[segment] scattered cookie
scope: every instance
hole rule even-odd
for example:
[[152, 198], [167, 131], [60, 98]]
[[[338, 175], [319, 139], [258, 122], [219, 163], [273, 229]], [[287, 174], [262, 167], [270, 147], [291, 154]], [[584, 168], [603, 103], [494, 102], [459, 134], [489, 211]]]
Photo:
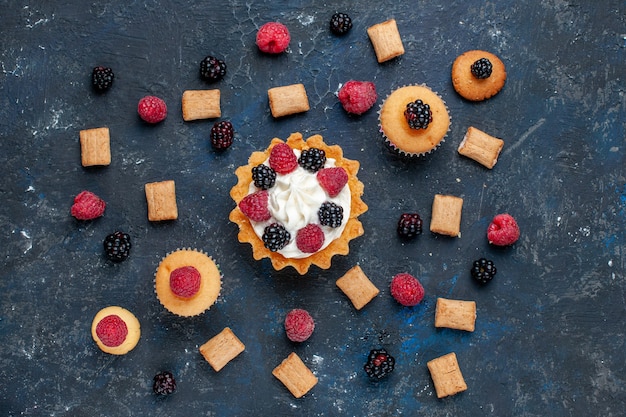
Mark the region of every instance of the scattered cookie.
[[279, 87], [275, 87], [268, 90], [269, 104], [272, 116], [276, 118], [308, 111], [310, 108], [306, 91], [303, 84], [295, 84]]
[[453, 352], [440, 357], [439, 357], [428, 362], [427, 366], [430, 372], [435, 388], [437, 397], [440, 398], [453, 395], [466, 390], [467, 386], [464, 380], [459, 367], [456, 354]]
[[285, 360], [272, 371], [272, 374], [284, 384], [294, 397], [300, 398], [312, 389], [317, 384], [318, 379], [303, 362], [295, 352], [292, 352]]
[[491, 170], [497, 162], [500, 153], [504, 145], [504, 141], [488, 134], [474, 127], [470, 126], [465, 135], [458, 148], [458, 152], [462, 155], [474, 160]]
[[486, 51], [476, 50], [468, 51], [457, 57], [452, 66], [452, 82], [455, 90], [463, 97], [472, 101], [479, 101], [487, 99], [493, 96], [499, 92], [505, 84], [506, 76], [506, 71], [503, 62], [495, 55]]
[[436, 305], [435, 322], [435, 327], [439, 328], [443, 327], [471, 332], [475, 331], [476, 309], [476, 305], [475, 301], [452, 300], [438, 297]]
[[434, 198], [432, 208], [432, 216], [430, 226], [430, 231], [436, 233], [456, 237], [460, 237], [460, 228], [463, 199], [455, 196], [437, 194]]
[[148, 209], [148, 219], [152, 221], [176, 220], [178, 216], [178, 213], [176, 201], [175, 184], [174, 180], [169, 180], [165, 181], [149, 183], [145, 184], [145, 191]]
[[94, 166], [107, 166], [111, 164], [110, 133], [108, 127], [101, 127], [103, 128], [98, 128], [82, 130], [79, 132], [81, 151], [81, 161], [83, 167]]
[[245, 350], [245, 346], [229, 327], [226, 327], [218, 334], [201, 346], [200, 345], [199, 351], [205, 359], [213, 368], [217, 373], [228, 363]]
[[368, 278], [362, 270], [360, 266], [356, 265], [345, 273], [343, 276], [336, 281], [336, 285], [346, 294], [356, 309], [359, 310], [371, 301], [375, 297], [379, 294], [379, 290]]
[[368, 28], [367, 32], [374, 49], [378, 62], [381, 63], [392, 59], [403, 54], [405, 52], [400, 34], [395, 19], [391, 19], [384, 22], [376, 24]]
[[215, 89], [211, 90], [188, 90], [183, 93], [182, 100], [182, 113], [184, 121], [191, 121], [195, 120], [217, 118], [221, 117], [221, 113], [220, 100], [221, 94], [219, 89]]

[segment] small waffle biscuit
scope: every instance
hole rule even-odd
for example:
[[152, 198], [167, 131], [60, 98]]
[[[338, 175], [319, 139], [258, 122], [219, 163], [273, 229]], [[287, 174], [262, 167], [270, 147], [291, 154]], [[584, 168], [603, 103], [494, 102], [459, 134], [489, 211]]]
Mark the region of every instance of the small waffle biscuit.
[[177, 219], [178, 215], [176, 200], [175, 183], [172, 179], [167, 181], [149, 183], [145, 184], [145, 191], [148, 208], [148, 219], [151, 221], [156, 221], [173, 220]]
[[184, 121], [189, 121], [203, 119], [217, 118], [221, 117], [220, 99], [221, 95], [220, 90], [215, 89], [213, 90], [188, 90], [183, 93], [182, 100], [182, 113]]
[[456, 355], [453, 352], [427, 362], [427, 366], [430, 372], [435, 388], [437, 397], [440, 398], [453, 395], [466, 390], [467, 386], [464, 380], [459, 367]]
[[[481, 101], [490, 98], [499, 92], [505, 84], [507, 74], [503, 62], [495, 55], [485, 51], [477, 50], [473, 50], [464, 53], [456, 58], [452, 66], [452, 82], [455, 90], [463, 97], [472, 101]], [[471, 68], [472, 64], [482, 58], [486, 58], [492, 63], [492, 72], [489, 77], [482, 79], [476, 78], [471, 72]]]
[[435, 327], [441, 327], [467, 331], [472, 332], [475, 330], [476, 311], [476, 305], [475, 301], [454, 300], [442, 298], [438, 298], [436, 303], [435, 322]]
[[109, 128], [105, 127], [99, 128], [81, 130], [79, 133], [81, 149], [81, 161], [83, 167], [94, 166], [106, 166], [111, 164], [110, 137]]
[[295, 352], [292, 352], [285, 360], [272, 371], [272, 374], [284, 384], [294, 397], [299, 398], [303, 396], [317, 384], [318, 379], [303, 362]]
[[303, 84], [295, 84], [284, 86], [271, 88], [268, 91], [269, 104], [272, 116], [276, 118], [308, 111], [310, 108], [307, 94]]
[[498, 157], [504, 145], [504, 141], [479, 130], [479, 129], [470, 126], [467, 131], [458, 149], [459, 154], [463, 155], [476, 161], [488, 168], [491, 169], [497, 164]]
[[384, 22], [376, 24], [368, 28], [367, 32], [373, 46], [378, 62], [381, 63], [392, 59], [403, 54], [405, 52], [396, 21], [393, 18]]
[[245, 346], [230, 328], [226, 327], [218, 334], [209, 340], [198, 349], [205, 359], [213, 368], [217, 373], [228, 363], [245, 350]]
[[460, 237], [460, 228], [463, 200], [462, 198], [449, 195], [436, 194], [433, 201], [430, 227], [430, 231], [436, 233], [456, 237]]
[[356, 265], [348, 271], [340, 278], [336, 281], [336, 285], [346, 294], [353, 304], [358, 311], [371, 301], [375, 297], [379, 294], [379, 290], [368, 278], [364, 273], [359, 265]]

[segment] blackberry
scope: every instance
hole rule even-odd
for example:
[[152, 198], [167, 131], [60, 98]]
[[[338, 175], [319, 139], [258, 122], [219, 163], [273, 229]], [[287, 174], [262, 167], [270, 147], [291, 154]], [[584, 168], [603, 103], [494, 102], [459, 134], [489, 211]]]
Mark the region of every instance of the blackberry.
[[264, 164], [260, 164], [252, 168], [252, 176], [255, 186], [260, 189], [266, 190], [274, 186], [276, 178], [276, 172], [272, 168]]
[[298, 159], [298, 164], [308, 171], [315, 173], [316, 172], [323, 168], [326, 162], [326, 158], [325, 151], [321, 149], [315, 148], [308, 149], [302, 150], [300, 157]]
[[404, 114], [407, 121], [409, 125], [412, 129], [426, 129], [432, 120], [432, 112], [429, 105], [424, 103], [422, 100], [418, 99], [413, 102], [408, 103], [405, 110]]
[[212, 82], [218, 81], [224, 77], [226, 73], [226, 66], [225, 62], [213, 56], [209, 55], [202, 60], [200, 64], [200, 71], [201, 77], [207, 81]]
[[273, 223], [265, 227], [262, 239], [266, 248], [273, 252], [275, 252], [285, 247], [289, 243], [291, 236], [289, 232], [281, 224]]
[[343, 13], [334, 13], [330, 20], [330, 31], [336, 35], [343, 35], [347, 33], [352, 27], [352, 20], [347, 14]]
[[332, 202], [324, 202], [320, 207], [318, 211], [318, 215], [319, 221], [321, 225], [328, 226], [334, 228], [338, 227], [342, 224], [343, 218], [343, 208], [340, 206]]
[[488, 58], [481, 58], [473, 63], [471, 67], [471, 72], [476, 78], [481, 79], [485, 79], [491, 76], [492, 70], [492, 65]]
[[154, 376], [153, 390], [155, 394], [165, 396], [174, 393], [176, 389], [176, 382], [172, 373], [168, 371], [164, 371], [159, 373]]
[[480, 283], [485, 284], [492, 280], [496, 274], [497, 270], [493, 262], [490, 260], [483, 258], [474, 261], [471, 269], [471, 273], [472, 277]]
[[211, 143], [214, 148], [218, 150], [222, 150], [226, 149], [232, 145], [234, 136], [234, 129], [232, 123], [228, 121], [219, 121], [214, 124], [212, 128], [210, 133], [210, 137]]
[[404, 213], [400, 216], [397, 227], [397, 232], [401, 237], [406, 238], [412, 238], [422, 233], [422, 220], [418, 213]]
[[370, 351], [367, 362], [364, 366], [364, 370], [370, 378], [376, 379], [380, 379], [388, 375], [394, 370], [395, 360], [384, 348], [379, 349], [374, 349]]
[[106, 237], [103, 243], [104, 249], [108, 259], [114, 262], [121, 262], [127, 259], [129, 255], [131, 247], [131, 242], [130, 237], [128, 234], [118, 231], [106, 236]]
[[102, 66], [97, 66], [93, 68], [92, 75], [92, 84], [95, 89], [100, 92], [104, 92], [110, 88], [113, 82], [114, 78], [114, 74], [111, 68], [106, 67]]

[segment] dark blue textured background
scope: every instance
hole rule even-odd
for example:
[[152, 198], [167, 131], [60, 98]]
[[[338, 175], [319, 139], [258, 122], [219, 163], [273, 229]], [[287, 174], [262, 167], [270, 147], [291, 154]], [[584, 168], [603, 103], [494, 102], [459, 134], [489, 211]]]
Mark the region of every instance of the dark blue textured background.
[[[0, 281], [0, 414], [11, 416], [245, 416], [257, 415], [374, 416], [622, 416], [626, 407], [625, 262], [626, 181], [624, 167], [626, 52], [626, 7], [622, 0], [580, 1], [569, 0], [495, 1], [469, 0], [328, 2], [316, 1], [64, 1], [0, 1], [0, 218], [2, 271]], [[236, 226], [228, 222], [235, 167], [245, 164], [250, 153], [294, 132], [323, 135], [327, 143], [341, 145], [347, 158], [360, 160], [368, 212], [361, 216], [366, 235], [352, 242], [349, 256], [335, 258], [329, 270], [312, 269], [304, 278], [289, 270], [274, 272], [268, 261], [254, 262], [249, 246], [238, 243]], [[378, 133], [376, 108], [393, 88], [424, 82], [444, 97], [453, 120], [446, 142], [432, 155], [412, 162], [389, 154]], [[182, 246], [203, 249], [218, 261], [224, 274], [222, 294], [210, 312], [193, 319], [176, 318], [162, 308], [153, 293], [153, 274], [163, 255]], [[451, 87], [450, 68], [455, 57], [468, 49], [486, 49], [501, 56], [509, 77], [500, 95], [478, 104], [462, 100]], [[395, 237], [395, 222], [402, 211], [419, 211], [428, 227], [432, 199], [436, 192], [464, 197], [461, 239], [425, 234], [405, 245]], [[142, 324], [142, 337], [136, 349], [121, 358], [101, 353], [90, 337], [93, 314], [106, 305], [120, 305], [134, 312]], [[223, 154], [213, 153], [207, 138], [212, 121], [183, 122], [179, 104], [184, 89], [220, 88], [223, 119], [231, 120], [237, 132], [235, 144]], [[457, 154], [456, 147], [470, 124], [506, 141], [498, 165], [491, 171]], [[456, 353], [469, 390], [454, 397], [437, 400], [425, 362], [452, 351]], [[478, 317], [474, 333], [434, 329], [434, 305], [439, 296], [477, 301]], [[175, 179], [180, 219], [159, 225], [147, 221], [144, 183]], [[311, 392], [296, 401], [270, 371], [294, 350], [320, 379]], [[199, 354], [197, 347], [228, 325], [246, 345], [246, 351], [216, 374]], [[311, 111], [276, 121], [270, 116], [266, 89], [299, 82], [306, 85]], [[374, 81], [380, 96], [376, 107], [361, 117], [347, 116], [335, 96], [339, 84], [352, 79]], [[99, 170], [80, 166], [79, 130], [104, 126], [111, 128], [112, 164]], [[382, 292], [371, 304], [358, 313], [333, 282], [357, 262]], [[407, 53], [391, 62], [377, 64], [366, 27], [395, 17]], [[288, 52], [276, 57], [260, 54], [254, 43], [257, 27], [274, 19], [287, 25], [293, 37]], [[417, 275], [428, 292], [421, 306], [403, 309], [389, 296], [388, 281], [399, 271]], [[488, 245], [484, 232], [493, 215], [506, 211], [518, 218], [522, 237], [512, 248], [496, 249]], [[307, 308], [316, 320], [317, 329], [309, 341], [295, 346], [286, 339], [281, 323], [286, 312], [294, 307]], [[106, 216], [91, 222], [78, 222], [68, 214], [74, 196], [86, 188], [107, 200]], [[369, 382], [362, 369], [368, 350], [382, 345], [396, 356], [397, 370], [380, 383]], [[118, 228], [132, 234], [132, 257], [117, 266], [105, 261], [101, 240]], [[170, 111], [164, 123], [148, 127], [136, 114], [136, 102], [147, 93], [165, 98]], [[210, 87], [198, 77], [199, 61], [210, 53], [226, 60], [228, 76]], [[493, 259], [499, 271], [494, 281], [482, 289], [469, 280], [470, 262], [483, 256]], [[90, 71], [94, 65], [110, 65], [117, 74], [113, 88], [102, 96], [90, 90]], [[151, 391], [152, 376], [163, 369], [172, 370], [179, 382], [176, 395], [158, 400]], [[335, 10], [351, 14], [355, 25], [347, 37], [332, 37], [326, 25]]]

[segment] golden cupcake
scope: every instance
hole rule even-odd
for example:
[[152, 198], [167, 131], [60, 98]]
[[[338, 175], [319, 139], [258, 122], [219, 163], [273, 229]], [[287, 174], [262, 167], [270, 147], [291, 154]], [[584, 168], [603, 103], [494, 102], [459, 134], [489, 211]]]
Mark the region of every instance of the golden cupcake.
[[94, 340], [100, 349], [106, 353], [117, 355], [124, 355], [133, 349], [137, 344], [140, 338], [140, 323], [133, 313], [119, 306], [109, 306], [99, 311], [95, 316], [92, 322], [91, 333]]
[[507, 74], [503, 62], [495, 55], [489, 52], [480, 50], [472, 50], [464, 53], [457, 57], [452, 66], [451, 76], [454, 89], [463, 97], [472, 101], [479, 101], [487, 99], [498, 93], [503, 87], [505, 83]]
[[388, 145], [399, 154], [412, 157], [425, 155], [437, 148], [445, 139], [450, 127], [450, 118], [447, 107], [441, 97], [425, 85], [409, 85], [394, 90], [382, 103], [379, 113], [379, 127]]
[[276, 271], [291, 265], [299, 274], [306, 274], [312, 264], [324, 269], [329, 269], [333, 255], [348, 255], [350, 241], [365, 232], [358, 217], [369, 209], [361, 198], [365, 186], [356, 178], [360, 162], [344, 158], [342, 149], [339, 145], [328, 146], [320, 135], [314, 135], [305, 140], [300, 133], [294, 133], [285, 141], [275, 137], [264, 152], [252, 152], [247, 164], [236, 169], [237, 183], [231, 190], [230, 194], [237, 206], [231, 212], [229, 218], [239, 226], [238, 241], [251, 244], [254, 260], [269, 258]]
[[162, 305], [173, 314], [186, 317], [196, 316], [208, 310], [216, 301], [221, 288], [221, 273], [217, 265], [212, 258], [200, 251], [192, 249], [180, 249], [167, 255], [160, 263], [155, 274], [155, 289], [157, 297]]

